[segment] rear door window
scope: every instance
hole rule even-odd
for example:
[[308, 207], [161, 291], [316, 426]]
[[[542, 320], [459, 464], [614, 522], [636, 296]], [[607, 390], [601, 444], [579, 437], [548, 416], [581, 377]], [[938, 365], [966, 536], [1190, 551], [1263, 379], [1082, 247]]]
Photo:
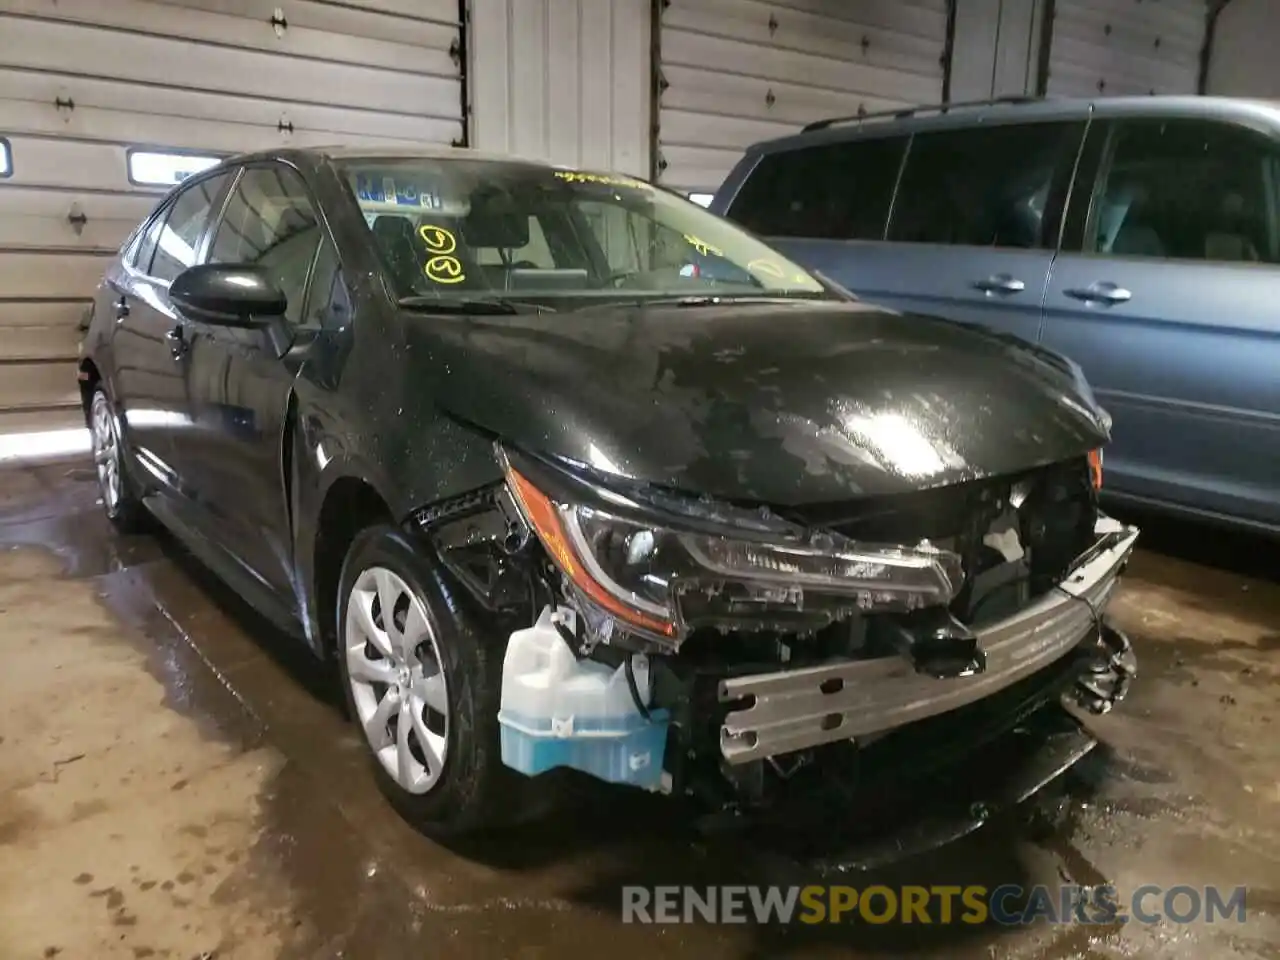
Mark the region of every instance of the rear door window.
[[129, 265], [140, 272], [145, 273], [149, 270], [154, 254], [158, 237], [168, 216], [168, 207], [160, 211], [145, 224], [131, 244], [126, 261]]
[[1086, 252], [1126, 256], [1231, 262], [1280, 263], [1280, 239], [1277, 235], [1277, 193], [1280, 189], [1280, 151], [1262, 135], [1211, 121], [1148, 119], [1117, 122], [1112, 136], [1110, 155], [1095, 202], [1086, 243]]
[[888, 235], [890, 241], [1027, 249], [1056, 247], [1061, 210], [1084, 129], [1083, 122], [1026, 124], [917, 133], [913, 139], [894, 204]]
[[[210, 215], [214, 203], [221, 195], [229, 175], [224, 173], [206, 178], [183, 189], [170, 206], [167, 216], [156, 222], [159, 226], [149, 272], [152, 277], [165, 282], [171, 282], [185, 269], [195, 264], [200, 240]], [[137, 267], [144, 267], [140, 256]]]
[[761, 236], [851, 240], [882, 240], [907, 138], [893, 138], [824, 144], [765, 154], [751, 171], [728, 210], [729, 217]]

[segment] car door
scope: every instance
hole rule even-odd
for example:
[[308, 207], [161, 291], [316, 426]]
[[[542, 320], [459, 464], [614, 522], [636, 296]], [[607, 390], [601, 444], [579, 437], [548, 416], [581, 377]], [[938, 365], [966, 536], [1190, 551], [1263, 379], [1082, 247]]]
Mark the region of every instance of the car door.
[[1064, 248], [1054, 267], [1045, 306], [1044, 343], [1078, 360], [1114, 421], [1113, 439], [1106, 453], [1107, 487], [1112, 493], [1280, 526], [1280, 320], [1276, 301], [1280, 288], [1280, 142], [1273, 136], [1210, 119], [1117, 119], [1090, 132], [1099, 159], [1072, 212]]
[[[1057, 241], [1061, 214], [1085, 126], [1083, 121], [1053, 121], [928, 130], [906, 137], [865, 139], [813, 146], [764, 157], [732, 203], [729, 215], [772, 239], [777, 231], [752, 221], [751, 206], [772, 207], [784, 231], [799, 237], [776, 242], [784, 252], [840, 282], [860, 297], [896, 309], [943, 316], [960, 322], [980, 323], [1034, 341], [1038, 335], [1044, 290]], [[769, 168], [789, 163], [792, 175], [780, 178]]]
[[293, 600], [291, 529], [285, 479], [285, 426], [292, 387], [320, 324], [309, 316], [305, 296], [313, 269], [328, 270], [330, 286], [337, 256], [299, 172], [279, 162], [246, 166], [232, 188], [211, 237], [206, 262], [264, 266], [288, 298], [285, 318], [293, 344], [282, 357], [265, 330], [215, 326], [185, 317], [185, 383], [188, 414], [195, 427], [175, 438], [175, 453], [206, 531], [245, 571], [278, 596]]
[[859, 266], [868, 281], [853, 292], [899, 310], [938, 315], [962, 322], [979, 323], [1033, 342], [1038, 339], [1044, 293], [1058, 238], [1061, 216], [1085, 127], [1084, 122], [1054, 121], [919, 132], [912, 138], [891, 210], [885, 244], [875, 245]]
[[173, 489], [178, 481], [172, 452], [175, 435], [187, 425], [183, 371], [173, 335], [177, 321], [168, 300], [168, 286], [177, 273], [193, 262], [211, 211], [227, 182], [225, 173], [200, 178], [181, 189], [154, 215], [120, 270], [108, 279], [109, 307], [117, 322], [112, 341], [114, 395], [135, 459], [160, 489]]

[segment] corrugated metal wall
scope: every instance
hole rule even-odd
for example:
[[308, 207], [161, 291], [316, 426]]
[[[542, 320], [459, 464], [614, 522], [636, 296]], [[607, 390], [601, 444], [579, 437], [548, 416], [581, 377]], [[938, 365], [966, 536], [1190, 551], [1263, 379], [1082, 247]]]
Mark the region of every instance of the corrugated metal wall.
[[661, 182], [686, 190], [714, 190], [748, 144], [792, 132], [816, 118], [942, 101], [948, 13], [944, 0], [668, 0], [660, 13], [658, 151], [655, 168]]
[[967, 101], [995, 97], [1034, 94], [1037, 88], [1046, 0], [956, 0], [950, 96], [953, 101]]
[[78, 399], [74, 374], [79, 322], [108, 256], [153, 205], [160, 190], [131, 183], [126, 157], [131, 146], [179, 148], [208, 153], [235, 152], [283, 143], [452, 141], [462, 136], [458, 0], [345, 0], [342, 4], [301, 0], [0, 0], [0, 134], [11, 146], [12, 174], [0, 180], [0, 432], [73, 420]]
[[1134, 94], [1196, 94], [1207, 20], [1206, 0], [1055, 0], [1046, 92], [1052, 95], [1089, 97]]
[[469, 29], [469, 90], [472, 109], [473, 146], [586, 167], [611, 169], [647, 177], [649, 170], [650, 0], [472, 0]]
[[1276, 71], [1275, 60], [1280, 32], [1280, 4], [1274, 0], [1231, 0], [1223, 9], [1216, 22], [1210, 54], [1206, 93], [1211, 95], [1256, 97], [1273, 99], [1280, 98], [1280, 71]]

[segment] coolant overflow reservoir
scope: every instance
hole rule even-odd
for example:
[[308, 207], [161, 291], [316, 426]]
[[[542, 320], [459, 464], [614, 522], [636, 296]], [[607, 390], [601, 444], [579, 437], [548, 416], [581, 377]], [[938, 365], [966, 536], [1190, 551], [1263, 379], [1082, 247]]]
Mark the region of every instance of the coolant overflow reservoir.
[[[630, 689], [624, 665], [616, 668], [588, 659], [579, 660], [554, 626], [553, 616], [569, 627], [574, 623], [574, 612], [565, 608], [554, 612], [546, 606], [534, 626], [511, 633], [503, 665], [500, 712], [501, 756], [506, 765], [531, 777], [556, 767], [571, 767], [603, 780], [655, 790], [660, 788], [668, 722], [664, 711], [650, 711], [650, 718], [644, 717]], [[650, 695], [650, 674], [647, 657], [635, 656], [631, 666], [640, 700], [647, 705]]]

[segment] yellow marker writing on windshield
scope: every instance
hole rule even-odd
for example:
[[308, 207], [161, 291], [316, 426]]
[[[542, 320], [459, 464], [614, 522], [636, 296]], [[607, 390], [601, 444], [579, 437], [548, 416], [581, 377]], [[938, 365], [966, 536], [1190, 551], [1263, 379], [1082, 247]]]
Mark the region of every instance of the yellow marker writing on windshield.
[[455, 257], [448, 255], [437, 255], [430, 258], [425, 265], [424, 271], [428, 278], [439, 284], [455, 284], [465, 280], [465, 274], [461, 262]]
[[752, 261], [748, 265], [748, 271], [754, 274], [762, 274], [780, 280], [784, 278], [784, 273], [781, 267], [772, 261], [763, 259], [757, 259]]
[[643, 183], [629, 178], [575, 171], [566, 171], [558, 170], [553, 174], [557, 178], [569, 182], [586, 183], [637, 188], [647, 186]]
[[440, 226], [424, 224], [418, 228], [418, 235], [429, 251], [435, 254], [451, 254], [456, 248], [456, 239], [452, 232]]
[[693, 235], [685, 234], [684, 239], [699, 253], [703, 255], [708, 255], [723, 256], [723, 251]]

